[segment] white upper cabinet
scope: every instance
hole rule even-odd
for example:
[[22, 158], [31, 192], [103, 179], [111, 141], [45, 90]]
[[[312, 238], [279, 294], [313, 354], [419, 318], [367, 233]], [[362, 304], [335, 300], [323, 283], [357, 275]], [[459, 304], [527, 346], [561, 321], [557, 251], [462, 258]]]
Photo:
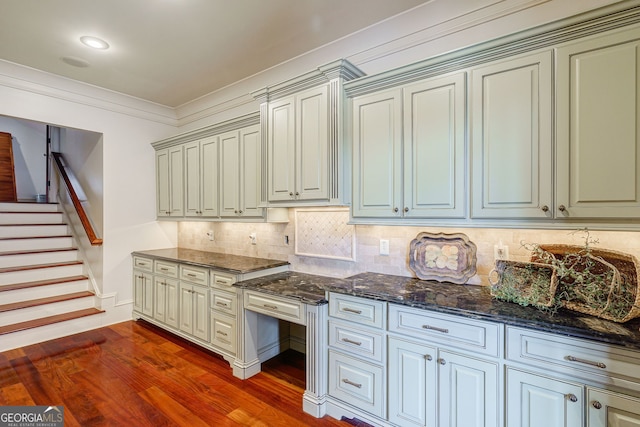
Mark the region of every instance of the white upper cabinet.
[[472, 218], [544, 218], [551, 217], [553, 195], [552, 118], [552, 51], [548, 51], [489, 64], [471, 70], [471, 92], [472, 140], [471, 147], [472, 169]]
[[184, 181], [183, 158], [183, 146], [171, 147], [156, 151], [156, 180], [157, 184], [156, 193], [156, 211], [158, 217], [179, 217], [184, 215], [184, 198], [183, 187]]
[[259, 114], [255, 113], [205, 128], [180, 135], [152, 144], [156, 150], [157, 178], [157, 216], [174, 218], [233, 219], [264, 219], [264, 208], [259, 206], [262, 199], [262, 142]]
[[361, 71], [346, 61], [341, 60], [320, 67], [316, 70], [286, 82], [265, 88], [252, 94], [261, 102], [262, 123], [265, 134], [263, 141], [267, 158], [264, 174], [266, 178], [265, 205], [282, 206], [345, 204], [349, 202], [350, 171], [345, 169], [345, 162], [349, 157], [349, 147], [344, 137], [343, 122], [345, 97], [342, 88], [343, 82], [363, 75]]
[[185, 169], [185, 216], [204, 217], [213, 217], [218, 216], [219, 212], [218, 205], [218, 137], [214, 136], [202, 140], [189, 143], [184, 145]]
[[261, 174], [261, 150], [260, 125], [254, 125], [240, 130], [228, 132], [220, 136], [221, 152], [220, 172], [221, 186], [221, 217], [263, 217], [263, 208], [258, 207], [260, 202]]
[[565, 219], [577, 218], [638, 217], [640, 205], [640, 133], [638, 129], [640, 118], [640, 31], [636, 29], [588, 39], [557, 48], [557, 197], [556, 216]]
[[352, 217], [409, 218], [461, 218], [465, 216], [465, 73], [459, 73], [454, 75], [425, 81], [393, 89], [355, 97], [352, 102], [353, 166], [354, 186]]

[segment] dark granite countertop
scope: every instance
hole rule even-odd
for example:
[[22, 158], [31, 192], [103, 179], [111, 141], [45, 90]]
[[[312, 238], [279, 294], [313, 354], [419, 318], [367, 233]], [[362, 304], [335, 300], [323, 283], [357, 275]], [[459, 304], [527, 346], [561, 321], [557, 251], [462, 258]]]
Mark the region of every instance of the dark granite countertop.
[[258, 291], [277, 296], [292, 298], [299, 300], [307, 304], [318, 305], [327, 303], [325, 296], [325, 291], [331, 289], [344, 287], [349, 288], [351, 281], [347, 280], [295, 272], [293, 271], [288, 271], [245, 281], [235, 283], [234, 286]]
[[562, 309], [552, 314], [530, 307], [523, 307], [517, 304], [495, 300], [491, 297], [488, 286], [462, 285], [421, 280], [414, 278], [371, 273], [364, 273], [344, 279], [339, 279], [305, 274], [289, 271], [247, 281], [236, 283], [235, 286], [262, 291], [266, 293], [298, 299], [308, 303], [317, 304], [326, 303], [323, 292], [331, 291], [400, 304], [421, 309], [463, 316], [468, 318], [499, 322], [509, 325], [518, 326], [572, 337], [588, 339], [604, 343], [613, 344], [640, 350], [640, 318], [621, 324]]
[[282, 266], [290, 264], [286, 261], [258, 258], [211, 252], [180, 248], [169, 248], [167, 249], [162, 249], [142, 251], [136, 251], [131, 254], [135, 255], [142, 256], [169, 261], [178, 262], [206, 268], [211, 268], [235, 274], [242, 274]]

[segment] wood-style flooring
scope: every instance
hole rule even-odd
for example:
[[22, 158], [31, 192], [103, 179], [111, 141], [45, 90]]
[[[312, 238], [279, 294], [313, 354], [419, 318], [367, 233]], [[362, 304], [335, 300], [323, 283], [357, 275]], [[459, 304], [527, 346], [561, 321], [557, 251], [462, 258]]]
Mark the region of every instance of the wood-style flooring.
[[64, 405], [65, 426], [153, 426], [350, 426], [327, 416], [319, 420], [302, 412], [302, 396], [304, 389], [304, 357], [290, 350], [263, 364], [263, 372], [244, 381], [235, 378], [228, 363], [218, 356], [144, 322], [130, 321], [71, 336], [0, 353], [0, 406], [17, 405]]

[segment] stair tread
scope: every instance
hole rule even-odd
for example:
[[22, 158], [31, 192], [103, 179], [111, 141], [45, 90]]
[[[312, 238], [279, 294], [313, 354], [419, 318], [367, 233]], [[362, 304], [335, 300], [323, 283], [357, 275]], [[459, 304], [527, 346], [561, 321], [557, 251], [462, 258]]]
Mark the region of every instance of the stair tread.
[[84, 263], [78, 260], [76, 261], [71, 261], [54, 263], [40, 264], [29, 265], [21, 266], [16, 266], [0, 268], [0, 273], [23, 271], [37, 269], [42, 269], [63, 266], [80, 265]]
[[17, 251], [10, 251], [0, 252], [0, 256], [15, 255], [23, 255], [43, 253], [65, 252], [72, 251], [76, 251], [79, 249], [72, 247], [62, 248], [40, 249], [23, 250]]
[[24, 330], [61, 322], [98, 314], [104, 313], [104, 310], [93, 308], [89, 308], [81, 310], [45, 317], [24, 322], [17, 323], [0, 327], [0, 335], [16, 332]]
[[0, 211], [0, 214], [6, 213], [13, 214], [53, 214], [60, 215], [63, 213], [59, 211], [12, 211], [8, 211], [4, 210], [6, 211]]
[[41, 236], [35, 236], [21, 237], [23, 236], [17, 237], [3, 237], [5, 238], [0, 237], [0, 241], [22, 240], [44, 239], [68, 238], [72, 238], [72, 236], [70, 235], [53, 235], [51, 236], [45, 235]]
[[23, 223], [19, 224], [0, 224], [0, 227], [13, 227], [32, 226], [65, 226], [68, 224], [62, 223]]
[[66, 283], [76, 281], [84, 280], [88, 280], [88, 276], [82, 275], [77, 275], [75, 276], [71, 276], [54, 279], [39, 280], [35, 281], [17, 283], [6, 285], [0, 285], [0, 292], [7, 291], [11, 291], [21, 289], [58, 284]]
[[40, 298], [24, 301], [0, 305], [0, 313], [19, 309], [39, 306], [58, 302], [69, 301], [75, 299], [83, 298], [96, 295], [89, 291], [81, 291], [72, 293]]

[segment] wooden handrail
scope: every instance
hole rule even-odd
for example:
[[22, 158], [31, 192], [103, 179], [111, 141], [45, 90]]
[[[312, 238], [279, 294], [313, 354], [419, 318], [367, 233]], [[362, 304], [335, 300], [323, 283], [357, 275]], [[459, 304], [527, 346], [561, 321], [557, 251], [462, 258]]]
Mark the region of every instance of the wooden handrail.
[[102, 238], [99, 238], [96, 233], [87, 214], [82, 205], [64, 166], [62, 159], [62, 154], [57, 152], [52, 152], [53, 157], [58, 170], [65, 183], [73, 204], [89, 240], [92, 246], [101, 246], [103, 242]]

